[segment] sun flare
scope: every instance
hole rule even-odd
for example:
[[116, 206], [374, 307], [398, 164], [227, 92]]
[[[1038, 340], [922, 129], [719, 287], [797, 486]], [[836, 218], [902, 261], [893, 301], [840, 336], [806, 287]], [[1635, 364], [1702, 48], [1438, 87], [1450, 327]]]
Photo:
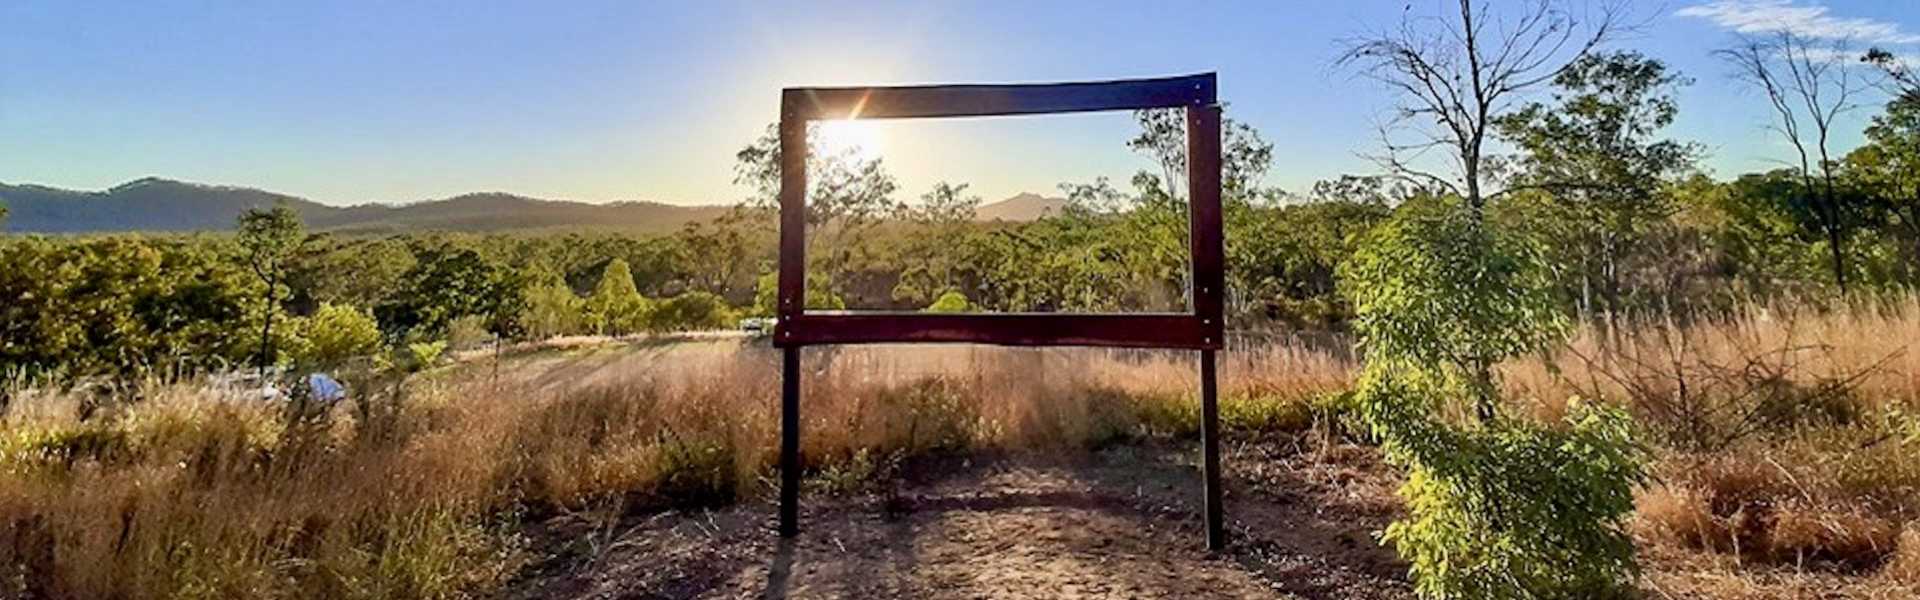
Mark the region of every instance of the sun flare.
[[878, 122], [867, 120], [850, 119], [821, 121], [817, 125], [821, 152], [829, 156], [846, 154], [861, 160], [870, 160], [880, 157], [882, 150], [883, 137]]

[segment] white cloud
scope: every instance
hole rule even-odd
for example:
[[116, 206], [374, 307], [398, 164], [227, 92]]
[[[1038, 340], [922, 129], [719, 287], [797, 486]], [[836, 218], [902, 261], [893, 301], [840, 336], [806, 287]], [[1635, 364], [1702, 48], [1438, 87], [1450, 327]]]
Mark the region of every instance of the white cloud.
[[1827, 6], [1816, 4], [1801, 5], [1795, 0], [1714, 0], [1705, 3], [1683, 8], [1676, 12], [1677, 16], [1703, 18], [1724, 28], [1743, 33], [1768, 33], [1785, 31], [1809, 38], [1827, 40], [1847, 40], [1871, 44], [1920, 44], [1920, 34], [1905, 32], [1899, 24], [1871, 19], [1833, 16]]

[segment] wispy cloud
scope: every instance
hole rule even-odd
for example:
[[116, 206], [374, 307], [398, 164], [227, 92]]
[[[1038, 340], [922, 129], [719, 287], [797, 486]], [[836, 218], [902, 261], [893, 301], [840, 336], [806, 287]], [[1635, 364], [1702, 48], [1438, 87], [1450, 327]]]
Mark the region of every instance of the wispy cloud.
[[1899, 24], [1867, 18], [1834, 16], [1828, 7], [1820, 4], [1800, 4], [1795, 0], [1715, 0], [1683, 8], [1676, 12], [1677, 16], [1703, 18], [1727, 29], [1742, 33], [1757, 33], [1790, 32], [1803, 37], [1826, 40], [1845, 40], [1873, 44], [1920, 44], [1920, 34], [1906, 32]]

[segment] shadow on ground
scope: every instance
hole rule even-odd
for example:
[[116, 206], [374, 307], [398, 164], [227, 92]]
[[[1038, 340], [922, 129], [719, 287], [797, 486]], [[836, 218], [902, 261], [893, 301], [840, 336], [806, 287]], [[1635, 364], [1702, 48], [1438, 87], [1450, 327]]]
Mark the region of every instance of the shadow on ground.
[[[1294, 451], [1281, 440], [1236, 443], [1229, 452], [1228, 514], [1232, 537], [1228, 553], [1206, 553], [1198, 513], [1200, 477], [1189, 447], [1126, 446], [1068, 458], [1030, 455], [940, 459], [913, 463], [878, 490], [857, 496], [804, 498], [802, 535], [787, 541], [773, 535], [772, 508], [761, 500], [719, 510], [630, 516], [612, 526], [593, 527], [585, 519], [557, 517], [529, 532], [546, 560], [528, 571], [507, 598], [1409, 598], [1404, 567], [1372, 537], [1394, 515], [1377, 497], [1393, 489], [1376, 465], [1345, 466]], [[1357, 451], [1339, 461], [1372, 461], [1371, 453]]]

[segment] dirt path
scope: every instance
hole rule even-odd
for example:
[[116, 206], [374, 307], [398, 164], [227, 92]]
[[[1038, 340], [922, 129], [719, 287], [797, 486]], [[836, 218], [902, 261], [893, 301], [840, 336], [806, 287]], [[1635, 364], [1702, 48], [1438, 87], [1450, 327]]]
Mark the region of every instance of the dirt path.
[[1199, 476], [1189, 449], [1123, 447], [1071, 458], [1028, 456], [944, 460], [911, 465], [877, 491], [847, 497], [805, 497], [802, 535], [784, 542], [771, 533], [773, 508], [760, 500], [716, 511], [676, 512], [639, 517], [608, 527], [594, 527], [581, 518], [556, 517], [531, 534], [552, 557], [508, 594], [518, 598], [1408, 598], [1403, 567], [1371, 538], [1392, 516], [1391, 481], [1382, 479], [1370, 453], [1352, 449], [1302, 455], [1282, 441], [1237, 444], [1228, 452], [1235, 469], [1227, 490], [1233, 549], [1217, 556], [1204, 552], [1197, 509]]

